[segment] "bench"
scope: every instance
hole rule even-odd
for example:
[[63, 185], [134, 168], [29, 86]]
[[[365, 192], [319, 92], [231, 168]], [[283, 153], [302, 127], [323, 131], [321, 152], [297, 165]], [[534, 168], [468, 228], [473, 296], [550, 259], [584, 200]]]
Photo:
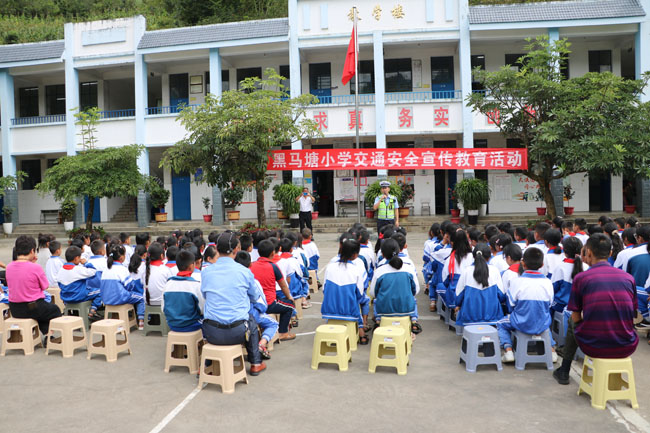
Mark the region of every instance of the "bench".
[[48, 224], [48, 221], [55, 224], [59, 223], [60, 219], [59, 213], [61, 212], [57, 209], [53, 210], [41, 210], [40, 217], [40, 223], [43, 224]]

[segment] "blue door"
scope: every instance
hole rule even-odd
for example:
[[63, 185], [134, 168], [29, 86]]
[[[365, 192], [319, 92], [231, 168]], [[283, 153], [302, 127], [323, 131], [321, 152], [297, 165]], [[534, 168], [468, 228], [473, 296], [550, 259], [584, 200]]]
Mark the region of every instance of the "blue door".
[[433, 99], [439, 99], [454, 98], [454, 59], [451, 55], [446, 57], [431, 57], [431, 72], [432, 94]]
[[[99, 198], [95, 198], [94, 203], [93, 215], [92, 220], [93, 223], [101, 221], [100, 202]], [[89, 200], [88, 196], [85, 197], [84, 206], [84, 221], [87, 219], [89, 207]]]
[[186, 105], [189, 103], [188, 84], [188, 74], [186, 73], [184, 74], [170, 74], [169, 77], [170, 99], [170, 106], [172, 107], [171, 111], [176, 112], [181, 111], [177, 107], [182, 104]]
[[331, 80], [331, 63], [319, 63], [317, 64], [309, 64], [310, 93], [318, 97], [321, 104], [322, 103], [332, 103], [331, 91], [332, 87]]
[[172, 191], [173, 213], [173, 220], [190, 220], [191, 218], [190, 180], [190, 176], [187, 174], [172, 174]]

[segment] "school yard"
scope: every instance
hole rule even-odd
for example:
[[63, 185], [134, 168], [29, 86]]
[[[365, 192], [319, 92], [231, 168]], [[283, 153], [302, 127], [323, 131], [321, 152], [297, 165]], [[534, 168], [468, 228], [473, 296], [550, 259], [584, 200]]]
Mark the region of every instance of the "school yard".
[[[643, 338], [633, 358], [640, 410], [632, 410], [627, 402], [610, 403], [604, 412], [591, 408], [588, 396], [576, 396], [579, 364], [575, 363], [570, 386], [559, 386], [546, 369], [530, 367], [521, 373], [508, 364], [500, 373], [493, 367], [484, 367], [474, 374], [466, 372], [463, 364], [458, 364], [460, 339], [446, 328], [435, 313], [428, 313], [428, 298], [422, 292], [418, 297], [423, 331], [414, 343], [407, 376], [398, 376], [393, 369], [378, 369], [376, 374], [368, 373], [369, 346], [359, 346], [347, 372], [338, 372], [334, 365], [322, 365], [317, 372], [310, 368], [313, 331], [321, 323], [318, 303], [323, 297], [321, 293], [311, 297], [315, 307], [306, 311], [297, 331], [297, 340], [276, 345], [266, 371], [257, 377], [249, 377], [250, 384], [238, 383], [234, 394], [225, 396], [215, 384], [197, 391], [198, 380], [185, 369], [174, 369], [168, 374], [163, 372], [165, 339], [156, 334], [145, 337], [135, 330], [130, 335], [132, 355], [121, 355], [117, 362], [110, 364], [97, 355], [89, 362], [84, 351], [78, 350], [72, 359], [63, 359], [58, 351], [47, 356], [39, 347], [31, 357], [13, 351], [0, 360], [0, 385], [3, 396], [0, 432], [129, 432], [133, 433], [210, 431], [215, 432], [281, 431], [342, 432], [416, 432], [420, 431], [489, 432], [503, 431], [528, 432], [650, 432], [650, 378], [645, 367], [650, 364], [650, 348]], [[321, 234], [316, 239], [321, 252], [321, 264], [325, 264], [336, 252], [335, 234]], [[419, 267], [425, 234], [411, 233], [408, 238], [410, 255]], [[10, 244], [4, 240], [0, 246], [0, 261], [10, 260]]]

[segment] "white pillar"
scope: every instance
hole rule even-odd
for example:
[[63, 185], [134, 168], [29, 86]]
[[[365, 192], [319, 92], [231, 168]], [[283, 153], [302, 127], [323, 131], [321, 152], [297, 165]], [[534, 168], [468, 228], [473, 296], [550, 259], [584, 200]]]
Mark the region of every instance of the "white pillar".
[[[465, 99], [472, 94], [471, 49], [469, 23], [469, 9], [468, 0], [459, 0], [459, 56], [461, 85], [463, 129], [463, 148], [474, 148], [473, 127], [473, 113], [471, 107], [467, 106]], [[474, 170], [464, 170], [464, 177], [474, 177]]]
[[[385, 89], [383, 45], [383, 35], [382, 31], [378, 30], [373, 32], [373, 46], [374, 64], [375, 86], [375, 100], [376, 144], [376, 149], [385, 149], [387, 145], [386, 140], [385, 97]], [[384, 180], [387, 176], [387, 170], [377, 170], [378, 177]]]

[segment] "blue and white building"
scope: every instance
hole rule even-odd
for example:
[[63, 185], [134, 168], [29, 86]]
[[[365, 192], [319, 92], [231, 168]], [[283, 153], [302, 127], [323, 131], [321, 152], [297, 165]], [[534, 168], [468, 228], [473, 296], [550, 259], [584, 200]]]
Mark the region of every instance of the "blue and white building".
[[[39, 223], [41, 211], [60, 207], [51, 197], [41, 197], [33, 188], [56, 158], [76, 153], [82, 146], [73, 114], [75, 109], [96, 106], [102, 111], [97, 133], [98, 147], [144, 144], [148, 150], [138, 162], [141, 172], [158, 175], [172, 192], [167, 210], [173, 220], [200, 219], [203, 212], [201, 197], [218, 193], [194, 180], [196, 173], [172, 173], [159, 167], [162, 152], [184, 136], [185, 131], [177, 120], [178, 104], [200, 105], [208, 92], [218, 95], [237, 86], [239, 81], [273, 67], [285, 76], [292, 96], [311, 92], [321, 100], [306, 113], [323, 121], [323, 139], [293, 143], [292, 148], [353, 148], [355, 131], [349, 119], [354, 106], [353, 84], [341, 85], [341, 74], [352, 25], [349, 17], [351, 2], [336, 0], [289, 0], [288, 18], [147, 31], [144, 16], [65, 25], [65, 40], [0, 46], [0, 142], [3, 174], [25, 171], [29, 176], [17, 192], [4, 198], [17, 209], [19, 224]], [[592, 71], [608, 71], [631, 79], [650, 69], [650, 0], [587, 0], [509, 5], [468, 7], [468, 0], [358, 0], [360, 58], [361, 146], [365, 148], [417, 147], [517, 147], [517, 142], [504, 139], [487, 117], [473, 112], [462, 101], [470, 92], [482, 90], [472, 79], [472, 67], [495, 70], [508, 63], [515, 66], [529, 36], [547, 35], [552, 39], [567, 38], [572, 45], [566, 71], [570, 78]], [[635, 204], [650, 203], [649, 182], [596, 173], [571, 176], [571, 183], [577, 193], [571, 204], [578, 211], [621, 211], [624, 204], [646, 195]], [[363, 172], [362, 186], [383, 175], [415, 184], [414, 214], [428, 204], [432, 214], [448, 214], [447, 189], [465, 174], [461, 171], [429, 170]], [[321, 215], [334, 215], [337, 201], [355, 197], [351, 171], [285, 172], [319, 193]], [[489, 180], [492, 190], [490, 213], [533, 212], [537, 203], [521, 200], [527, 184], [517, 173], [477, 171], [475, 176]], [[135, 207], [136, 199], [100, 199], [97, 219], [110, 222], [121, 208]], [[240, 208], [243, 218], [255, 218], [254, 194]], [[137, 198], [140, 223], [149, 222], [145, 196]], [[282, 182], [283, 172], [274, 172], [274, 182]], [[271, 189], [266, 196], [267, 209], [271, 204]]]

